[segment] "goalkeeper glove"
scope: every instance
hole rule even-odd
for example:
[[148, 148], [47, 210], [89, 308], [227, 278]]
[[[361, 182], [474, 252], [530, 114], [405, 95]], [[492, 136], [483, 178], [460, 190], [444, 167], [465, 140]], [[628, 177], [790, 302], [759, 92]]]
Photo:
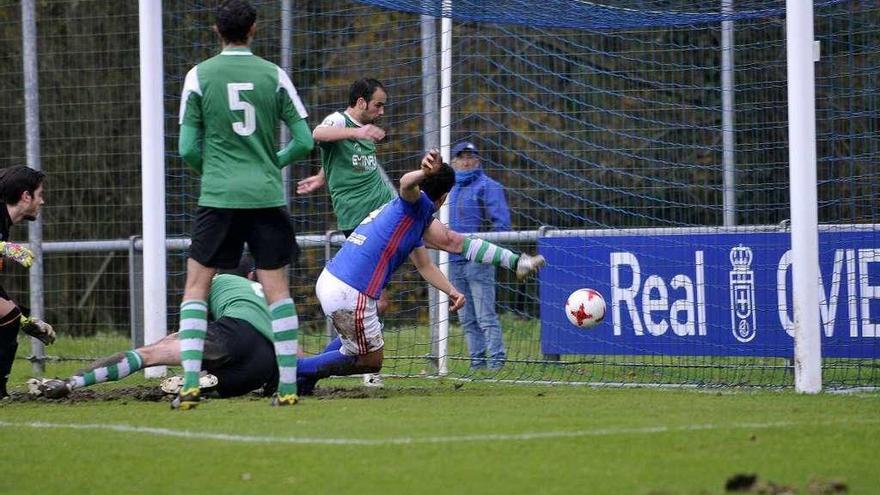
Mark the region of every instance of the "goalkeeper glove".
[[0, 255], [13, 260], [25, 267], [28, 268], [33, 264], [33, 254], [31, 250], [19, 244], [5, 241], [0, 241]]
[[25, 333], [43, 342], [44, 344], [49, 345], [55, 341], [56, 335], [52, 326], [44, 321], [30, 317], [26, 317], [22, 315], [20, 322], [20, 329]]

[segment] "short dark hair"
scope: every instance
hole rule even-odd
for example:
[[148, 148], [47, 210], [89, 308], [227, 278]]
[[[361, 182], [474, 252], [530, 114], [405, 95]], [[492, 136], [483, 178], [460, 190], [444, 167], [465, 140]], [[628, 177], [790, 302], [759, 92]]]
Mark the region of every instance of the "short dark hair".
[[368, 103], [377, 89], [384, 89], [384, 86], [377, 80], [373, 78], [361, 78], [351, 84], [349, 96], [349, 106], [354, 107], [359, 98], [364, 98]]
[[447, 163], [443, 163], [440, 169], [434, 174], [429, 176], [420, 183], [420, 188], [432, 201], [436, 201], [451, 190], [455, 183], [455, 173], [451, 166]]
[[0, 170], [0, 199], [4, 203], [10, 205], [14, 205], [19, 202], [23, 193], [28, 192], [33, 195], [43, 182], [46, 176], [44, 172], [32, 169], [25, 166], [15, 166]]
[[256, 11], [252, 5], [246, 0], [224, 0], [219, 5], [216, 12], [216, 23], [217, 29], [220, 35], [225, 41], [235, 43], [243, 43], [247, 41], [248, 34], [251, 27], [256, 21]]
[[256, 270], [254, 259], [249, 254], [244, 254], [241, 258], [238, 266], [230, 269], [222, 269], [218, 270], [218, 273], [225, 274], [230, 274], [240, 276], [245, 278], [249, 278], [249, 275]]

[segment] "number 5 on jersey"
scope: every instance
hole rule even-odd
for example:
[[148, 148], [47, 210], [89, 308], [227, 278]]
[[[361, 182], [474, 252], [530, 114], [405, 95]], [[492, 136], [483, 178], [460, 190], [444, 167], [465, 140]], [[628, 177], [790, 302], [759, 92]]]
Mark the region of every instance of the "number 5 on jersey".
[[233, 131], [237, 134], [243, 136], [248, 136], [254, 133], [256, 126], [256, 121], [255, 110], [252, 104], [240, 99], [240, 92], [245, 91], [249, 91], [254, 89], [253, 83], [228, 83], [227, 87], [229, 106], [230, 110], [235, 111], [244, 111], [244, 122], [234, 122], [232, 125]]

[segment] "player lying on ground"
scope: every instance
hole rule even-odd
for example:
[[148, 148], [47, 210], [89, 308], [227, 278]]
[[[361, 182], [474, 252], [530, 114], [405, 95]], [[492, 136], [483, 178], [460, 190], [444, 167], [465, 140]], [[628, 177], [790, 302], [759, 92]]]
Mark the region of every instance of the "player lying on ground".
[[327, 346], [324, 353], [314, 357], [301, 359], [298, 364], [298, 390], [301, 395], [311, 394], [317, 380], [333, 375], [346, 375], [378, 372], [382, 367], [384, 342], [376, 305], [379, 295], [399, 266], [409, 258], [426, 281], [449, 296], [452, 311], [458, 310], [465, 302], [464, 296], [455, 288], [432, 261], [425, 244], [458, 254], [467, 249], [481, 250], [480, 259], [485, 263], [495, 263], [515, 270], [521, 278], [532, 274], [545, 264], [542, 256], [518, 255], [506, 249], [484, 243], [478, 239], [466, 239], [460, 234], [449, 229], [431, 216], [443, 203], [455, 180], [454, 172], [449, 165], [442, 162], [437, 151], [433, 150], [423, 157], [419, 170], [406, 173], [400, 180], [399, 196], [368, 216], [347, 239], [342, 248], [323, 270], [316, 284], [316, 291], [324, 313], [330, 316], [339, 336]]
[[[239, 396], [260, 388], [268, 395], [274, 392], [278, 382], [278, 372], [271, 335], [272, 331], [271, 318], [260, 284], [251, 280], [254, 274], [253, 261], [245, 259], [236, 271], [216, 275], [211, 282], [207, 311], [215, 318], [207, 324], [204, 352], [204, 369], [218, 380], [207, 380], [207, 385], [221, 397]], [[172, 333], [156, 343], [100, 359], [66, 380], [56, 379], [33, 379], [28, 382], [33, 395], [44, 395], [49, 398], [61, 398], [67, 396], [72, 390], [104, 382], [118, 380], [146, 367], [162, 365], [181, 366], [181, 354], [178, 333]], [[178, 391], [166, 389], [170, 394]]]

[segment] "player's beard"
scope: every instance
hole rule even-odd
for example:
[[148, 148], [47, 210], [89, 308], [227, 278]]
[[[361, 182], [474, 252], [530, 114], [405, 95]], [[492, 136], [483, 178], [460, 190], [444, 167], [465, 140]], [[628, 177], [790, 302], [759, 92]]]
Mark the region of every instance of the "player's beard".
[[366, 116], [362, 122], [364, 124], [369, 124], [376, 125], [381, 118], [381, 116], [377, 115], [377, 116], [367, 119]]
[[34, 221], [36, 220], [39, 213], [39, 209], [36, 210], [32, 212], [25, 212], [22, 217], [24, 221]]

